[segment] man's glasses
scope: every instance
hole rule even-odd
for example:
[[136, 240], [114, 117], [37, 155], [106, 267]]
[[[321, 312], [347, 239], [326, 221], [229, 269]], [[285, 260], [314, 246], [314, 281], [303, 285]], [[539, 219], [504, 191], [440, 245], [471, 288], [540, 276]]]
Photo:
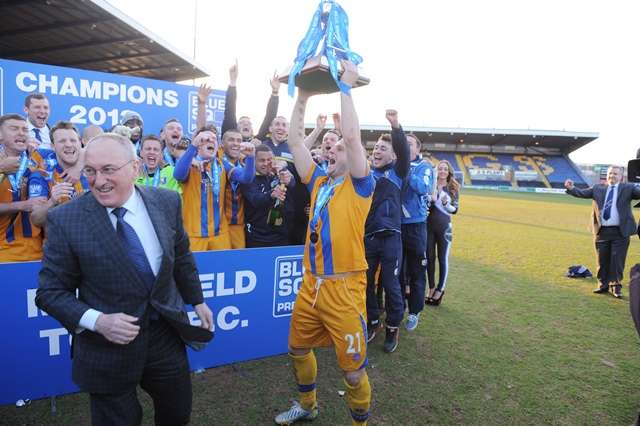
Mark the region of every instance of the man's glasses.
[[134, 161], [133, 159], [118, 167], [110, 165], [105, 166], [98, 170], [92, 167], [84, 167], [83, 172], [86, 177], [95, 177], [98, 173], [109, 176], [114, 174], [121, 169], [130, 163]]

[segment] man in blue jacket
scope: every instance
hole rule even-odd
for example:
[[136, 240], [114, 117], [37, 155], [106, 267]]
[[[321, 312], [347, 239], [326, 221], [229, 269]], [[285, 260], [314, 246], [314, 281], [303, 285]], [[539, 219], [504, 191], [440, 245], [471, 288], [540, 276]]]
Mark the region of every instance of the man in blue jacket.
[[375, 144], [372, 155], [373, 175], [376, 180], [376, 185], [370, 210], [365, 225], [365, 249], [368, 266], [367, 277], [367, 297], [368, 341], [372, 341], [380, 329], [380, 309], [376, 295], [376, 278], [379, 267], [379, 279], [385, 291], [386, 327], [386, 335], [384, 345], [384, 352], [391, 353], [398, 347], [399, 328], [404, 312], [404, 302], [398, 276], [400, 268], [402, 247], [401, 236], [401, 191], [410, 167], [410, 153], [405, 135], [398, 121], [397, 110], [387, 110], [386, 117], [392, 128], [392, 135], [382, 135]]
[[430, 163], [422, 159], [420, 152], [421, 148], [421, 142], [416, 135], [409, 133], [406, 137], [409, 147], [411, 161], [409, 174], [402, 187], [402, 233], [403, 259], [400, 277], [403, 289], [409, 289], [409, 314], [405, 326], [407, 330], [412, 331], [417, 327], [420, 314], [424, 307], [427, 261], [426, 252], [427, 244], [426, 219], [428, 212], [427, 203], [428, 197], [433, 189], [433, 169]]

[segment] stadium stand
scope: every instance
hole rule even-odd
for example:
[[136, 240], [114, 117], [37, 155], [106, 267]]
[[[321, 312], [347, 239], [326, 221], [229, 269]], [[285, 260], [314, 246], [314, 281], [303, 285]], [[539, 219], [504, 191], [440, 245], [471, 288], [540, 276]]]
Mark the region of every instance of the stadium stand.
[[[568, 155], [572, 152], [598, 138], [599, 133], [536, 130], [476, 129], [461, 129], [414, 127], [405, 126], [405, 131], [415, 133], [423, 143], [423, 157], [430, 160], [435, 166], [440, 160], [449, 160], [464, 186], [485, 187], [511, 187], [516, 190], [527, 190], [532, 188], [551, 189], [563, 188], [565, 179], [572, 179], [578, 187], [587, 187], [589, 182]], [[380, 133], [389, 132], [385, 126], [366, 126], [362, 127], [362, 139], [367, 142], [367, 148], [371, 150]]]
[[578, 171], [579, 170], [569, 159], [564, 156], [549, 156], [544, 159], [544, 164], [547, 168], [548, 173], [548, 177], [552, 187], [557, 188], [562, 188], [566, 179], [570, 179], [577, 183], [575, 185], [587, 187], [587, 183]]
[[98, 71], [172, 81], [179, 81], [206, 76], [210, 74], [200, 65], [104, 0], [75, 1], [71, 0], [49, 1], [6, 1], [0, 3], [3, 25], [0, 31], [0, 49], [2, 58]]

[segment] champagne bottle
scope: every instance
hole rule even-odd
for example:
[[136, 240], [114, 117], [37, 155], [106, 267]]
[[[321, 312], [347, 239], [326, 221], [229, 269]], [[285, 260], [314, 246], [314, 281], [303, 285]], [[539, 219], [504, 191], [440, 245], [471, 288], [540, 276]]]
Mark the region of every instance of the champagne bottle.
[[[282, 226], [284, 221], [284, 202], [281, 202], [280, 199], [276, 198], [273, 204], [268, 213], [267, 221], [268, 225], [275, 226]], [[281, 183], [277, 185], [281, 190], [285, 190], [285, 185]]]

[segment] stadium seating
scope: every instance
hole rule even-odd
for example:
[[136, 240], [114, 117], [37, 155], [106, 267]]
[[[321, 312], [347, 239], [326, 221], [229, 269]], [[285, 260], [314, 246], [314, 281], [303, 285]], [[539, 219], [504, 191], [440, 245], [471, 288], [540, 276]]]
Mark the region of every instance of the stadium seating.
[[[563, 188], [566, 179], [571, 179], [579, 187], [586, 187], [587, 183], [583, 179], [576, 171], [572, 164], [571, 165], [565, 156], [548, 156], [546, 157], [537, 157], [536, 159], [547, 176], [548, 179], [552, 187], [557, 188]], [[537, 160], [542, 158], [543, 162]]]
[[[563, 188], [565, 179], [572, 179], [579, 188], [589, 186], [578, 173], [568, 158], [564, 156], [520, 155], [481, 153], [461, 153], [438, 151], [426, 153], [425, 158], [430, 160], [435, 167], [440, 160], [448, 160], [452, 165], [455, 171], [463, 174], [467, 183], [480, 186], [508, 186], [534, 188]], [[469, 172], [473, 168], [513, 171], [512, 180], [509, 180], [509, 174], [504, 180], [492, 179], [471, 179]], [[518, 176], [518, 172], [528, 173], [529, 176]]]

